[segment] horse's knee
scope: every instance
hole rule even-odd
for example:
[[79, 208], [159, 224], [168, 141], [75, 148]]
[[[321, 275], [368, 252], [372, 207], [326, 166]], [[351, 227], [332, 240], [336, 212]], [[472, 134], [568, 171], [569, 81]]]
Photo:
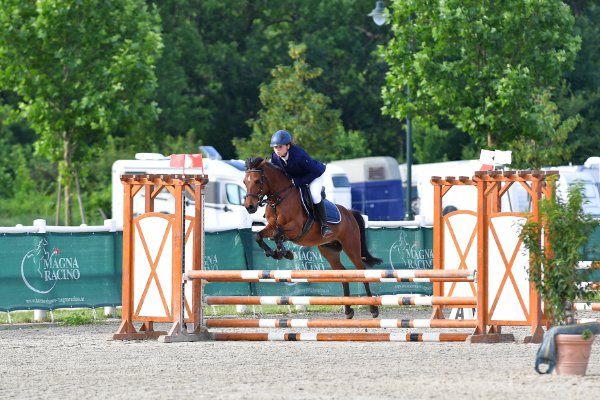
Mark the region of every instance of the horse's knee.
[[256, 242], [260, 242], [262, 241], [262, 237], [260, 233], [261, 232], [259, 232], [254, 235], [254, 239]]

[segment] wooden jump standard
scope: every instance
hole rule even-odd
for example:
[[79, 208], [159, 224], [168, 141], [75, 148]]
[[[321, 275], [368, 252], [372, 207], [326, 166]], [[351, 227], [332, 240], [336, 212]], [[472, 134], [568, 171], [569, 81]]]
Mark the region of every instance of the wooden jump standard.
[[[541, 304], [534, 286], [528, 280], [526, 269], [530, 261], [523, 253], [522, 241], [519, 237], [517, 226], [530, 218], [535, 221], [539, 220], [539, 202], [543, 197], [552, 198], [554, 187], [546, 183], [546, 176], [558, 174], [554, 171], [477, 171], [473, 177], [432, 177], [431, 182], [434, 186], [434, 269], [454, 268], [458, 261], [460, 269], [477, 269], [477, 285], [458, 283], [446, 283], [434, 284], [434, 295], [477, 295], [477, 327], [469, 342], [514, 341], [514, 336], [501, 333], [501, 326], [529, 326], [532, 334], [525, 341], [541, 342], [543, 335]], [[443, 197], [450, 190], [457, 187], [477, 193], [477, 212], [458, 210], [443, 215]], [[502, 209], [509, 201], [503, 200], [513, 184], [525, 189], [531, 200], [531, 212], [513, 212]], [[434, 317], [442, 317], [440, 307], [434, 306]]]
[[[120, 176], [124, 189], [123, 262], [122, 295], [122, 323], [113, 338], [119, 340], [136, 340], [166, 338], [167, 341], [185, 336], [189, 338], [205, 338], [204, 333], [201, 329], [201, 305], [202, 289], [200, 280], [184, 287], [182, 267], [193, 270], [200, 270], [204, 252], [204, 235], [203, 218], [185, 216], [183, 199], [186, 192], [194, 198], [195, 216], [203, 216], [203, 188], [208, 182], [208, 176], [195, 174], [185, 175], [163, 175], [134, 174]], [[154, 212], [154, 200], [161, 193], [168, 192], [173, 196], [175, 204], [175, 215], [169, 215]], [[134, 196], [144, 193], [145, 213], [139, 216], [134, 216], [133, 211]], [[171, 327], [168, 332], [153, 330], [156, 322], [170, 323]], [[142, 321], [142, 326], [136, 331], [133, 321]], [[189, 334], [186, 324], [194, 327], [193, 332]], [[191, 253], [191, 257], [185, 258], [185, 252]]]

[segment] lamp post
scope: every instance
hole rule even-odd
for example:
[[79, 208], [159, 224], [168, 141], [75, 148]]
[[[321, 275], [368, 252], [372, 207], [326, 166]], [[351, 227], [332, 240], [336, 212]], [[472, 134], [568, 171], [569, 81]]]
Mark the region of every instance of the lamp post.
[[[408, 115], [406, 118], [406, 196], [405, 220], [413, 220], [414, 218], [412, 207], [412, 155], [413, 151], [412, 146], [412, 120]], [[368, 14], [373, 20], [376, 25], [380, 26], [385, 23], [384, 6], [383, 1], [376, 1], [375, 8]], [[406, 92], [408, 102], [411, 103], [410, 94], [410, 89], [407, 83]]]
[[380, 26], [384, 24], [385, 23], [384, 6], [383, 1], [376, 1], [376, 5], [374, 9], [367, 15], [371, 17], [376, 25]]

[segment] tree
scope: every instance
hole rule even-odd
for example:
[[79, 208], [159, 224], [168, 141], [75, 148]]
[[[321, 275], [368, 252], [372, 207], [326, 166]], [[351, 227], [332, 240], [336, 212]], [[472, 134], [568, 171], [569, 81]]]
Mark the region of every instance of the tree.
[[[394, 37], [385, 48], [384, 55], [390, 67], [383, 92], [384, 112], [398, 119], [415, 116], [433, 121], [445, 117], [457, 127], [472, 136], [476, 143], [493, 147], [502, 147], [521, 137], [538, 139], [543, 132], [538, 131], [542, 125], [537, 121], [536, 102], [545, 90], [559, 86], [561, 74], [572, 66], [580, 44], [580, 38], [573, 33], [573, 16], [569, 7], [559, 0], [524, 1], [520, 0], [491, 1], [471, 0], [447, 0], [443, 2], [432, 0], [397, 0], [392, 4], [391, 18]], [[404, 90], [410, 87], [410, 97]]]
[[341, 122], [339, 110], [329, 109], [331, 101], [327, 96], [317, 92], [309, 86], [309, 82], [322, 74], [322, 70], [310, 68], [305, 59], [306, 45], [290, 45], [289, 54], [293, 61], [293, 66], [278, 66], [272, 71], [273, 81], [260, 87], [260, 98], [263, 108], [259, 111], [257, 119], [251, 120], [252, 134], [248, 140], [240, 139], [233, 140], [240, 158], [245, 158], [258, 155], [270, 154], [269, 147], [271, 135], [278, 130], [283, 129], [290, 131], [294, 137], [294, 141], [306, 149], [311, 156], [325, 162], [340, 158], [349, 158], [369, 155], [366, 142], [359, 132], [346, 132]]
[[572, 116], [562, 122], [558, 111], [558, 107], [550, 99], [550, 92], [545, 90], [536, 100], [534, 111], [537, 114], [535, 120], [539, 127], [540, 134], [534, 137], [515, 139], [510, 147], [513, 151], [513, 167], [525, 169], [538, 169], [545, 166], [556, 165], [560, 165], [564, 160], [569, 160], [576, 147], [574, 144], [567, 143], [569, 133], [573, 131], [582, 118], [578, 115]]
[[562, 117], [581, 115], [582, 121], [569, 137], [569, 143], [576, 146], [571, 161], [575, 164], [583, 164], [588, 157], [600, 153], [600, 5], [595, 1], [578, 0], [580, 1], [569, 1], [576, 16], [575, 28], [577, 33], [582, 39], [582, 45], [575, 61], [575, 67], [573, 71], [566, 74], [567, 85], [562, 92], [562, 96], [557, 101]]
[[376, 26], [366, 14], [372, 9], [372, 3], [349, 0], [325, 1], [319, 0], [164, 0], [156, 2], [162, 16], [165, 47], [165, 53], [157, 67], [159, 82], [156, 100], [162, 111], [158, 127], [165, 141], [191, 133], [197, 142], [215, 146], [225, 158], [236, 157], [232, 138], [249, 138], [252, 128], [245, 122], [256, 117], [261, 105], [259, 98], [259, 85], [269, 80], [271, 71], [275, 66], [289, 64], [288, 48], [289, 42], [306, 44], [305, 61], [315, 68], [321, 68], [325, 73], [310, 82], [313, 88], [331, 99], [332, 108], [340, 110], [342, 123], [347, 131], [362, 131], [373, 153], [398, 157], [403, 137], [396, 121], [380, 112], [382, 105], [380, 88], [384, 82], [385, 64], [375, 49], [390, 36], [390, 31]]
[[[155, 12], [148, 10], [143, 0], [91, 0], [80, 2], [65, 0], [39, 0], [35, 2], [24, 2], [17, 0], [4, 0], [0, 12], [0, 88], [15, 92], [21, 99], [19, 106], [20, 113], [37, 133], [36, 151], [59, 165], [58, 186], [64, 188], [65, 225], [71, 224], [71, 206], [72, 188], [79, 186], [79, 161], [104, 142], [108, 133], [118, 129], [130, 132], [138, 131], [157, 117], [156, 105], [146, 100], [153, 94], [156, 84], [153, 68], [161, 48], [160, 21]], [[80, 210], [85, 223], [81, 200]]]

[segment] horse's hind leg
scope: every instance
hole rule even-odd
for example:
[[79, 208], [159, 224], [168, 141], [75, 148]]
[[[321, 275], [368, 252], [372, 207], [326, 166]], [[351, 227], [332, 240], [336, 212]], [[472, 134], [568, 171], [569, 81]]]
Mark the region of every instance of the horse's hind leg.
[[[365, 269], [361, 259], [360, 250], [359, 244], [352, 246], [345, 243], [344, 248], [345, 253], [357, 269]], [[377, 318], [379, 315], [379, 310], [378, 306], [370, 305], [369, 308], [373, 318]], [[369, 284], [368, 282], [365, 282], [364, 285], [367, 296], [372, 297], [372, 295]]]
[[[373, 318], [377, 318], [379, 315], [379, 311], [378, 306], [370, 305], [369, 308]], [[369, 284], [368, 282], [365, 282], [364, 285], [366, 292], [367, 296], [372, 297], [372, 296]]]
[[[340, 258], [340, 254], [342, 249], [339, 242], [334, 242], [318, 246], [318, 248], [323, 257], [327, 260], [330, 265], [332, 269], [337, 270], [345, 269], [342, 264]], [[354, 311], [352, 307], [348, 305], [344, 305], [344, 312], [347, 319], [352, 319], [354, 315]], [[344, 296], [346, 297], [350, 296], [349, 282], [342, 282]]]

